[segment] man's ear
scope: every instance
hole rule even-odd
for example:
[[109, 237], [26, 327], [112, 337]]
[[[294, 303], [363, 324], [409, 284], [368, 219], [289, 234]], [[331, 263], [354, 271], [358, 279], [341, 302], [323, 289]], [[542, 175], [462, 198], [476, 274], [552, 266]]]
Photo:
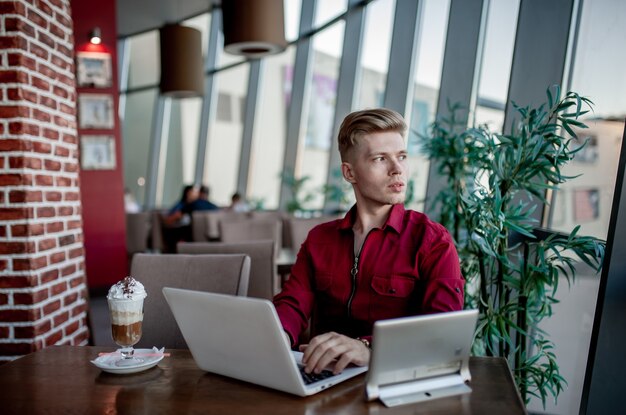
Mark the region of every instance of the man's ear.
[[342, 162], [341, 167], [342, 172], [344, 179], [348, 182], [352, 184], [356, 183], [356, 180], [354, 176], [352, 167], [350, 163], [346, 162]]

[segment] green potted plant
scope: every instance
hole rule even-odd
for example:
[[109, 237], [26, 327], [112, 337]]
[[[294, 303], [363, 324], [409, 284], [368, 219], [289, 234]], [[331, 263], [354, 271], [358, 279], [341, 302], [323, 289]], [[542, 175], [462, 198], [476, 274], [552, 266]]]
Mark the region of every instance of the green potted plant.
[[579, 259], [599, 272], [603, 261], [605, 242], [595, 238], [578, 234], [579, 225], [567, 235], [540, 229], [533, 215], [538, 200], [547, 205], [546, 190], [554, 189], [571, 178], [562, 174], [561, 170], [587, 143], [575, 147], [576, 129], [587, 128], [579, 119], [591, 106], [591, 101], [571, 91], [562, 97], [559, 86], [547, 90], [547, 103], [535, 108], [515, 106], [519, 119], [507, 134], [493, 133], [485, 126], [464, 130], [459, 120], [460, 106], [450, 106], [450, 116], [433, 124], [430, 137], [423, 137], [424, 152], [436, 166], [439, 174], [447, 179], [447, 187], [433, 199], [440, 213], [437, 219], [451, 231], [456, 243], [466, 281], [466, 307], [480, 309], [480, 315], [473, 347], [474, 354], [505, 357], [508, 361], [523, 399], [528, 402], [531, 396], [539, 397], [544, 405], [549, 394], [556, 398], [567, 382], [560, 374], [553, 343], [548, 334], [540, 330], [539, 323], [551, 315], [560, 274], [571, 283], [575, 277], [575, 264]]
[[310, 192], [305, 192], [304, 184], [312, 178], [308, 175], [298, 178], [288, 172], [284, 172], [280, 175], [283, 181], [290, 190], [291, 196], [286, 205], [286, 210], [291, 214], [298, 215], [309, 211], [306, 206], [310, 201], [314, 199], [315, 195]]

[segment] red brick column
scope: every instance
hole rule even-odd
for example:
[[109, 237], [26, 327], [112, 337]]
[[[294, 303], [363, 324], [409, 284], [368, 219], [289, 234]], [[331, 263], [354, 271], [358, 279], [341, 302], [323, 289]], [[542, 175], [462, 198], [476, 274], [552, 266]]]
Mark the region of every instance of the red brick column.
[[87, 301], [80, 198], [78, 152], [76, 126], [76, 99], [73, 56], [73, 36], [69, 0], [0, 1], [0, 363], [48, 346], [58, 344], [86, 344], [89, 333], [86, 320]]

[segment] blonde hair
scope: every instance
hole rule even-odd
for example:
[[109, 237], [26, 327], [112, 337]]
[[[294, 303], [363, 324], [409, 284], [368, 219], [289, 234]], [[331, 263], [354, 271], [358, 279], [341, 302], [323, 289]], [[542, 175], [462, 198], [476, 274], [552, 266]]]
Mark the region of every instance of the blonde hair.
[[401, 115], [395, 111], [384, 108], [376, 108], [352, 112], [345, 117], [340, 127], [338, 135], [338, 147], [342, 161], [346, 161], [346, 157], [348, 153], [357, 143], [357, 141], [361, 136], [377, 132], [385, 132], [390, 131], [400, 133], [404, 138], [407, 128], [406, 123]]

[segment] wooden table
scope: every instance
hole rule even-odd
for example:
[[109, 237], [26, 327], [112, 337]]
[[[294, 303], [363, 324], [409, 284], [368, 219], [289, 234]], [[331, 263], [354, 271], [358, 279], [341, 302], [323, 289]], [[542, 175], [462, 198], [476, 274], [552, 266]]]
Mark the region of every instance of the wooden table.
[[0, 366], [0, 414], [137, 414], [182, 414], [191, 413], [236, 415], [244, 414], [397, 414], [521, 414], [526, 412], [513, 383], [510, 372], [504, 360], [499, 358], [471, 358], [470, 363], [473, 393], [417, 404], [386, 408], [379, 402], [368, 403], [364, 399], [364, 374], [311, 397], [303, 398], [204, 372], [197, 367], [187, 350], [175, 350], [155, 367], [144, 372], [127, 375], [114, 375], [103, 372], [89, 362], [101, 352], [111, 349], [100, 347], [57, 346], [44, 349]]

